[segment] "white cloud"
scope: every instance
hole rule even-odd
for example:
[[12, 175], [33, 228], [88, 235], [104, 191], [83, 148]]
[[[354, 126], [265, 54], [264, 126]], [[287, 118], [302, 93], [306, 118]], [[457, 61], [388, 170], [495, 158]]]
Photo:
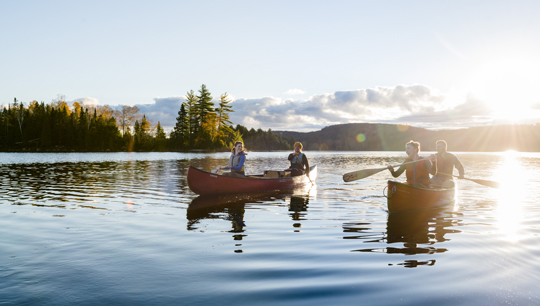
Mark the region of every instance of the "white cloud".
[[[430, 87], [418, 84], [342, 91], [315, 95], [303, 100], [284, 100], [278, 97], [267, 97], [247, 99], [237, 98], [232, 104], [234, 112], [230, 114], [231, 121], [235, 124], [240, 124], [250, 128], [280, 130], [311, 131], [317, 130], [330, 125], [360, 122], [398, 123], [429, 128], [446, 128], [471, 126], [492, 123], [493, 119], [485, 102], [469, 94], [458, 95], [454, 93], [442, 94]], [[168, 131], [175, 125], [181, 103], [185, 101], [185, 96], [156, 98], [153, 104], [142, 104], [138, 105], [141, 114], [146, 114], [147, 118], [155, 124], [159, 121]]]
[[295, 89], [290, 89], [285, 92], [284, 94], [289, 95], [302, 95], [306, 93], [305, 91], [300, 89], [294, 88]]
[[100, 105], [99, 100], [95, 98], [89, 97], [86, 97], [82, 98], [75, 99], [70, 103], [77, 102], [78, 102], [84, 105], [89, 106], [96, 106]]
[[260, 126], [247, 126], [258, 128], [278, 130], [292, 129], [299, 130], [310, 129], [314, 127], [321, 128], [328, 125], [355, 122], [377, 121], [390, 120], [417, 112], [426, 113], [443, 110], [445, 96], [424, 85], [399, 85], [392, 87], [379, 87], [371, 89], [340, 91], [329, 94], [323, 94], [315, 95], [306, 100], [289, 100], [283, 101], [279, 98], [269, 97], [257, 99], [237, 99], [234, 104], [235, 113], [230, 114], [233, 122], [256, 122]]
[[140, 104], [136, 105], [140, 110], [140, 114], [145, 114], [147, 119], [151, 121], [153, 124], [157, 124], [159, 121], [162, 126], [167, 127], [167, 131], [168, 130], [176, 125], [176, 118], [183, 102], [185, 102], [185, 96], [178, 96], [174, 97], [170, 97], [162, 98], [160, 97], [154, 98], [154, 104]]

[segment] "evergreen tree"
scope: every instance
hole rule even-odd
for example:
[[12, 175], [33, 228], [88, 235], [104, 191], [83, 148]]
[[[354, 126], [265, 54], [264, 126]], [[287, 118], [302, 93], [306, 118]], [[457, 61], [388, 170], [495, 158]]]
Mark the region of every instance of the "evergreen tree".
[[45, 112], [44, 120], [43, 121], [43, 125], [41, 129], [41, 136], [40, 134], [41, 141], [41, 145], [45, 148], [49, 148], [52, 144], [53, 143], [52, 138], [52, 132], [50, 116], [50, 112]]
[[213, 98], [207, 88], [205, 84], [202, 84], [201, 88], [199, 91], [199, 95], [197, 96], [198, 102], [197, 106], [199, 118], [199, 122], [202, 124], [205, 120], [208, 113], [210, 113], [214, 111], [214, 104], [212, 101]]
[[190, 149], [194, 146], [196, 136], [198, 132], [199, 128], [199, 115], [197, 106], [198, 102], [198, 99], [193, 90], [190, 90], [186, 96], [186, 101], [188, 121], [187, 124], [189, 131], [189, 137], [187, 138]]
[[232, 109], [232, 105], [230, 105], [231, 101], [227, 94], [227, 93], [221, 95], [218, 108], [216, 108], [217, 124], [218, 140], [223, 147], [225, 143], [226, 134], [232, 133], [232, 129], [228, 126], [231, 125], [230, 117], [229, 113], [234, 112]]
[[150, 122], [148, 122], [145, 115], [143, 115], [143, 117], [140, 121], [135, 121], [135, 129], [134, 133], [135, 141], [135, 146], [136, 150], [140, 151], [141, 150], [147, 150], [149, 147], [149, 138], [150, 126]]
[[215, 120], [209, 114], [214, 114], [214, 104], [212, 101], [213, 97], [212, 97], [205, 84], [202, 84], [201, 88], [197, 97], [197, 110], [199, 122], [201, 128], [197, 130], [195, 145], [202, 148], [212, 146], [213, 123]]
[[158, 151], [165, 151], [166, 135], [165, 131], [164, 130], [159, 121], [158, 122], [156, 128], [155, 145], [155, 149]]
[[172, 148], [176, 150], [180, 149], [181, 150], [185, 148], [185, 143], [189, 136], [189, 120], [185, 106], [186, 106], [186, 103], [182, 103], [180, 110], [179, 109], [176, 125], [171, 133], [171, 137]]

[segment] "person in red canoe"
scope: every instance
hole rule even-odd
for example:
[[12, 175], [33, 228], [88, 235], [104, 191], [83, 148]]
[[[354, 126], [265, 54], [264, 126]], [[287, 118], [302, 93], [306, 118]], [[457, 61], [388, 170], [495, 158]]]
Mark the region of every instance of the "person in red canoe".
[[[426, 188], [430, 186], [430, 179], [429, 174], [435, 174], [437, 170], [436, 166], [433, 165], [429, 159], [421, 157], [418, 155], [420, 151], [420, 142], [411, 141], [406, 144], [406, 148], [407, 158], [401, 166], [400, 166], [396, 172], [392, 166], [388, 166], [388, 169], [394, 177], [399, 177], [405, 170], [407, 179], [407, 184], [422, 188]], [[403, 164], [414, 161], [418, 162], [405, 165]]]
[[437, 185], [445, 187], [454, 187], [455, 183], [453, 179], [453, 174], [454, 166], [459, 172], [459, 179], [464, 179], [464, 168], [462, 164], [459, 160], [454, 154], [447, 152], [447, 143], [443, 140], [438, 140], [436, 143], [436, 147], [437, 153], [429, 157], [432, 162], [436, 165], [437, 171], [435, 175], [431, 178], [431, 182], [433, 185]]
[[309, 171], [310, 169], [308, 160], [306, 155], [302, 151], [303, 145], [299, 142], [294, 143], [294, 152], [289, 155], [288, 159], [291, 163], [290, 170], [291, 168], [291, 176], [299, 176], [305, 174], [309, 176]]
[[[245, 150], [241, 141], [237, 141], [231, 151], [232, 153], [227, 168], [232, 171], [223, 173], [224, 176], [239, 177], [245, 177], [245, 163], [247, 154]], [[219, 170], [221, 170], [225, 167], [220, 167]]]

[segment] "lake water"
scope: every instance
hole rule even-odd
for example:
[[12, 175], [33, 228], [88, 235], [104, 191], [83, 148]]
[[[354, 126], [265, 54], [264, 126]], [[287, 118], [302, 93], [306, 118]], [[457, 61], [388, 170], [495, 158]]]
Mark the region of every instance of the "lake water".
[[[100, 304], [147, 305], [163, 304], [186, 305], [397, 305], [537, 305], [540, 301], [540, 210], [539, 189], [540, 153], [456, 153], [466, 168], [466, 177], [500, 181], [502, 189], [494, 189], [460, 179], [457, 203], [442, 209], [404, 214], [388, 214], [383, 190], [391, 176], [387, 171], [350, 183], [343, 182], [342, 175], [347, 172], [401, 163], [406, 155], [401, 152], [306, 152], [311, 164], [318, 164], [319, 175], [314, 185], [292, 191], [225, 199], [199, 197], [188, 189], [186, 178], [187, 167], [191, 165], [208, 170], [227, 163], [228, 153], [198, 154], [166, 153], [55, 154], [0, 154], [0, 305], [96, 305]], [[249, 152], [246, 173], [255, 174], [267, 169], [288, 168], [287, 152]]]

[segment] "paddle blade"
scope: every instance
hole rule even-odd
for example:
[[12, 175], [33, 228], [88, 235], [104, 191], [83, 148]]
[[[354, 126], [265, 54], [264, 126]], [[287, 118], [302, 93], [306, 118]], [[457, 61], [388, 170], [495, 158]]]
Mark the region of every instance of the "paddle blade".
[[365, 178], [385, 170], [388, 168], [379, 168], [377, 169], [365, 169], [352, 172], [344, 174], [343, 177], [344, 182], [348, 182]]
[[470, 179], [466, 178], [464, 179], [472, 181], [478, 184], [493, 188], [500, 188], [500, 183], [495, 181], [486, 180], [480, 179]]

